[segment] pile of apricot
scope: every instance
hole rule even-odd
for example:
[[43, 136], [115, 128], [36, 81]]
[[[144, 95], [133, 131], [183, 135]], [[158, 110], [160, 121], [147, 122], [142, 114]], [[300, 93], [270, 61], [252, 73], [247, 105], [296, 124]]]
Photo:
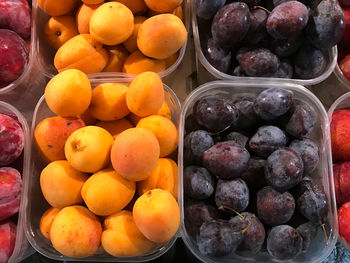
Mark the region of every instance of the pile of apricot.
[[38, 6], [51, 17], [45, 25], [45, 34], [50, 45], [57, 50], [54, 60], [54, 65], [59, 73], [67, 69], [78, 69], [87, 74], [102, 72], [122, 72], [132, 74], [139, 74], [143, 72], [150, 71], [158, 73], [164, 71], [176, 62], [181, 48], [187, 40], [187, 31], [183, 21], [182, 0], [112, 0], [106, 3], [102, 0], [66, 0], [62, 1], [52, 0], [37, 0]]
[[178, 135], [177, 128], [171, 120], [171, 111], [164, 99], [164, 89], [162, 81], [156, 73], [146, 72], [139, 75], [127, 86], [115, 83], [103, 83], [92, 90], [89, 78], [82, 72], [75, 69], [67, 69], [50, 80], [45, 89], [45, 100], [51, 111], [57, 115], [42, 120], [35, 128], [34, 136], [38, 152], [49, 163], [40, 173], [40, 185], [44, 197], [51, 206], [42, 216], [40, 223], [41, 234], [50, 240], [54, 248], [65, 256], [77, 258], [87, 257], [94, 254], [101, 245], [108, 254], [117, 257], [131, 257], [145, 254], [152, 251], [156, 244], [168, 242], [177, 232], [180, 222], [180, 210], [176, 200], [178, 191], [178, 165], [168, 157], [177, 149]]

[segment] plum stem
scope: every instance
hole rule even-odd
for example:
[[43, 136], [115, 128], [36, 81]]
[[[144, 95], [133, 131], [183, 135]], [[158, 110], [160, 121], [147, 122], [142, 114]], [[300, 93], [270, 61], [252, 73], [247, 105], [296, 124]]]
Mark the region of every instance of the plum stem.
[[219, 134], [227, 130], [232, 126], [230, 125], [228, 126], [222, 130], [218, 132], [214, 133], [210, 133], [212, 132], [208, 133], [212, 136], [218, 135]]
[[241, 231], [243, 235], [248, 229], [249, 229], [252, 224], [253, 220], [255, 219], [255, 215], [254, 214], [249, 222], [248, 226]]
[[229, 207], [221, 205], [219, 208], [219, 210], [225, 210], [226, 209], [237, 214], [241, 219], [242, 219], [246, 218], [241, 214], [235, 210]]
[[254, 6], [253, 9], [261, 9], [265, 11], [269, 14], [271, 13], [269, 10], [261, 6]]
[[327, 247], [328, 243], [327, 233], [326, 230], [324, 222], [322, 225], [321, 223], [321, 226], [323, 230], [325, 237], [325, 247]]

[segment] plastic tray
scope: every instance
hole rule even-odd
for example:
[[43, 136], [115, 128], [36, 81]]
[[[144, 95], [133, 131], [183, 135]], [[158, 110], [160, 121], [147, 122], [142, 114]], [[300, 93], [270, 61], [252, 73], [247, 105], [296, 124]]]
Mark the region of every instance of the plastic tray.
[[[51, 16], [48, 15], [38, 7], [36, 0], [33, 0], [33, 19], [35, 31], [37, 32], [35, 41], [36, 51], [38, 57], [38, 61], [42, 72], [46, 77], [51, 78], [58, 73], [53, 63], [54, 59], [55, 51], [48, 43], [44, 31], [45, 25]], [[170, 67], [164, 71], [159, 73], [159, 75], [163, 80], [165, 82], [172, 79], [176, 69], [178, 68], [184, 56], [189, 36], [190, 24], [190, 15], [189, 0], [184, 0], [182, 6], [183, 7], [184, 23], [188, 33], [188, 37], [186, 42], [180, 50], [179, 56], [176, 62]], [[130, 80], [134, 78], [136, 75], [119, 72], [102, 72], [88, 75], [90, 79], [105, 79], [107, 78], [116, 81], [121, 78], [125, 78]]]
[[24, 83], [30, 79], [30, 73], [35, 63], [35, 55], [34, 57], [35, 51], [35, 47], [36, 31], [34, 26], [33, 25], [34, 16], [33, 15], [33, 6], [32, 8], [32, 17], [31, 36], [30, 41], [29, 58], [28, 63], [25, 67], [23, 72], [19, 78], [8, 85], [2, 88], [0, 88], [0, 95], [7, 93], [11, 91], [23, 83]]
[[24, 140], [23, 161], [23, 167], [22, 174], [23, 186], [21, 195], [21, 199], [17, 224], [16, 241], [14, 250], [8, 262], [11, 263], [17, 263], [34, 253], [34, 251], [28, 242], [25, 236], [24, 231], [24, 209], [27, 200], [24, 196], [24, 186], [29, 179], [29, 167], [30, 145], [30, 141], [29, 128], [27, 123], [25, 119], [21, 113], [15, 108], [9, 104], [4, 102], [0, 101], [0, 113], [8, 115], [17, 117], [18, 120], [23, 130], [24, 134]]
[[[25, 230], [27, 238], [33, 247], [34, 248], [43, 255], [52, 259], [66, 261], [79, 261], [102, 262], [142, 262], [152, 260], [161, 256], [170, 249], [175, 242], [178, 236], [178, 234], [165, 244], [161, 244], [156, 247], [150, 252], [144, 255], [136, 257], [125, 257], [121, 258], [113, 257], [105, 252], [100, 248], [95, 255], [85, 258], [80, 259], [67, 257], [56, 251], [49, 240], [48, 240], [40, 233], [39, 226], [40, 219], [42, 215], [49, 207], [42, 194], [39, 181], [42, 169], [47, 165], [38, 154], [33, 138], [34, 129], [39, 122], [45, 118], [56, 115], [49, 110], [43, 95], [35, 108], [32, 124], [32, 144], [30, 166], [31, 180], [24, 185], [24, 195], [28, 201], [25, 208]], [[180, 115], [180, 111], [181, 105], [175, 93], [168, 87], [164, 84], [165, 92], [165, 100], [169, 106], [172, 116], [172, 120], [178, 128], [178, 122]], [[98, 81], [91, 81], [92, 87], [95, 87], [100, 84], [110, 82], [110, 80], [100, 80]], [[125, 84], [125, 80], [121, 80], [117, 82]]]
[[[318, 143], [320, 151], [320, 162], [317, 169], [313, 174], [313, 178], [317, 178], [322, 183], [328, 199], [329, 207], [326, 224], [328, 239], [328, 244], [325, 248], [324, 239], [324, 235], [320, 228], [316, 237], [307, 252], [301, 254], [296, 258], [286, 262], [322, 262], [332, 251], [336, 243], [338, 235], [337, 214], [337, 209], [335, 199], [335, 194], [333, 182], [332, 161], [330, 143], [329, 123], [327, 113], [319, 100], [309, 91], [305, 88], [299, 85], [290, 83], [272, 83], [242, 82], [216, 81], [201, 86], [190, 94], [184, 103], [181, 114], [179, 136], [180, 140], [179, 145], [179, 158], [180, 184], [183, 185], [183, 155], [185, 118], [191, 113], [194, 103], [200, 98], [208, 95], [219, 94], [233, 99], [244, 96], [256, 97], [262, 91], [266, 89], [275, 87], [288, 89], [294, 92], [296, 98], [305, 102], [311, 106], [318, 116], [315, 128], [310, 137]], [[239, 256], [216, 258], [211, 258], [201, 254], [194, 242], [187, 232], [184, 223], [184, 214], [182, 214], [181, 223], [182, 229], [182, 237], [185, 243], [195, 256], [204, 262], [214, 263], [219, 262], [282, 262], [271, 258], [267, 253], [260, 252], [255, 257], [245, 258]], [[184, 209], [184, 193], [182, 187], [179, 197], [182, 212]]]
[[[217, 79], [241, 81], [245, 80], [256, 81], [263, 81], [283, 83], [287, 81], [291, 83], [299, 84], [304, 86], [317, 84], [321, 82], [331, 75], [337, 63], [337, 47], [335, 46], [329, 50], [325, 55], [328, 63], [326, 68], [322, 74], [316, 78], [304, 80], [302, 79], [285, 79], [281, 78], [243, 77], [239, 77], [230, 75], [222, 72], [213, 67], [208, 61], [205, 57], [202, 51], [201, 46], [201, 42], [199, 33], [198, 24], [195, 7], [195, 1], [191, 1], [192, 24], [194, 41], [195, 45], [198, 77], [201, 84], [208, 81]], [[203, 74], [199, 74], [203, 68], [210, 73], [211, 77], [210, 79], [201, 79], [202, 75]]]

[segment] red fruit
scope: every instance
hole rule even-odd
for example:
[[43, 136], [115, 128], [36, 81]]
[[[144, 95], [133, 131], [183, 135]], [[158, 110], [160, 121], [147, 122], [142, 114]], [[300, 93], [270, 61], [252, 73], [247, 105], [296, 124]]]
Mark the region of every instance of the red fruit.
[[21, 154], [23, 150], [24, 146], [24, 136], [23, 131], [21, 127], [16, 120], [4, 114], [0, 114], [0, 165], [7, 165], [15, 161]]
[[15, 246], [16, 236], [16, 225], [10, 222], [6, 223], [0, 224], [0, 263], [6, 263], [12, 254], [13, 251]]
[[350, 47], [343, 47], [338, 45], [338, 63], [340, 63], [346, 56], [350, 54]]
[[343, 10], [345, 17], [345, 29], [342, 37], [338, 44], [339, 46], [344, 47], [349, 47], [350, 45], [350, 8], [345, 7]]
[[340, 61], [339, 65], [340, 69], [345, 77], [349, 80], [350, 80], [350, 55], [348, 55]]
[[0, 168], [0, 221], [8, 218], [18, 212], [20, 204], [20, 198], [22, 185], [22, 181], [20, 173], [15, 169], [7, 167], [2, 167], [4, 168]]
[[335, 191], [337, 204], [341, 205], [342, 204], [348, 202], [350, 202], [350, 162], [344, 162], [340, 163], [337, 163], [333, 165], [334, 182], [335, 186]]
[[350, 243], [350, 202], [343, 204], [338, 210], [338, 217], [339, 233], [342, 238], [347, 242]]
[[20, 77], [24, 70], [24, 68], [28, 62], [28, 50], [25, 41], [17, 34], [13, 31], [5, 29], [0, 29], [0, 88], [6, 86], [15, 80]]
[[335, 110], [332, 116], [332, 120], [330, 128], [331, 133], [331, 137], [332, 149], [333, 160], [337, 162], [340, 161], [350, 161], [350, 110]]
[[21, 37], [24, 39], [30, 38], [31, 28], [31, 10], [27, 1], [25, 0], [0, 0], [0, 28], [7, 29], [14, 31]]

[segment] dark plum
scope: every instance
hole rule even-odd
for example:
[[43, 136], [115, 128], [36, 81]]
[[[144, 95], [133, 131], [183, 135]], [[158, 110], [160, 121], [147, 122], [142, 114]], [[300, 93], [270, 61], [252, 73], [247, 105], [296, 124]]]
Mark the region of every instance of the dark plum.
[[221, 179], [231, 179], [235, 178], [240, 177], [241, 173], [247, 168], [247, 164], [250, 158], [250, 155], [248, 151], [233, 141], [224, 141], [216, 144], [203, 153], [203, 165], [209, 170], [211, 174]]
[[207, 19], [206, 20], [210, 19], [215, 15], [217, 11], [225, 5], [226, 1], [227, 0], [209, 0], [211, 1], [205, 0], [195, 0], [195, 8], [197, 16], [203, 19]]
[[301, 158], [303, 161], [304, 166], [304, 170], [303, 174], [306, 175], [312, 173], [317, 166], [319, 162], [319, 149], [316, 143], [310, 139], [304, 138], [306, 139], [292, 141], [289, 147], [299, 154]]
[[273, 77], [278, 78], [286, 78], [291, 79], [293, 75], [293, 67], [288, 59], [282, 59], [280, 62], [278, 69]]
[[291, 116], [285, 126], [285, 131], [289, 134], [295, 137], [300, 139], [310, 134], [316, 122], [316, 115], [312, 108], [311, 108], [309, 104], [306, 103], [299, 100], [294, 100], [294, 102], [293, 106], [289, 115]]
[[200, 252], [205, 255], [213, 257], [219, 257], [226, 256], [230, 254], [235, 251], [240, 244], [243, 238], [242, 232], [236, 232], [231, 228], [231, 224], [227, 221], [223, 220], [214, 220], [209, 222], [204, 223], [200, 228], [200, 232], [197, 238], [197, 244]]
[[221, 131], [231, 125], [236, 123], [239, 116], [239, 112], [237, 108], [233, 104], [230, 100], [224, 98], [219, 96], [207, 96], [202, 98], [196, 102], [193, 108], [193, 113], [197, 123], [212, 132], [217, 132]]
[[288, 141], [286, 134], [279, 128], [275, 126], [261, 126], [249, 141], [249, 147], [252, 152], [256, 155], [266, 158], [273, 152], [278, 149], [286, 145]]
[[273, 3], [274, 7], [275, 7], [282, 3], [289, 1], [292, 1], [290, 0], [273, 0]]
[[209, 38], [207, 44], [205, 51], [204, 49], [204, 54], [207, 59], [211, 65], [221, 72], [228, 73], [229, 70], [231, 66], [231, 52], [224, 49], [217, 45], [213, 38]]
[[248, 5], [242, 2], [236, 2], [226, 5], [219, 10], [214, 17], [211, 29], [212, 35], [217, 44], [222, 47], [231, 47], [239, 43], [246, 35], [249, 29], [250, 25], [250, 14]]
[[256, 9], [252, 9], [250, 12], [250, 25], [249, 30], [246, 36], [243, 41], [243, 45], [248, 46], [254, 46], [256, 45], [263, 39], [267, 36], [266, 26], [266, 22], [268, 17], [268, 14], [265, 10], [258, 8]]
[[229, 134], [224, 137], [224, 141], [233, 141], [240, 145], [240, 146], [245, 147], [249, 139], [248, 137], [240, 133], [236, 132], [230, 132]]
[[281, 148], [272, 153], [268, 158], [266, 163], [265, 170], [265, 177], [269, 185], [275, 189], [279, 191], [285, 191], [291, 188], [301, 182], [303, 177], [303, 172], [304, 168], [302, 159], [295, 151], [289, 148]]
[[306, 222], [308, 223], [305, 223], [296, 228], [296, 229], [303, 239], [303, 250], [306, 251], [309, 247], [311, 243], [316, 236], [317, 232], [317, 225], [311, 222]]
[[258, 217], [251, 213], [245, 212], [241, 214], [244, 218], [237, 216], [230, 219], [229, 221], [232, 225], [233, 229], [236, 231], [241, 231], [243, 234], [243, 239], [241, 243], [237, 248], [236, 253], [243, 256], [250, 256], [255, 254], [260, 251], [265, 239], [265, 229], [263, 225], [260, 221]]
[[187, 134], [184, 140], [184, 158], [186, 163], [191, 164], [200, 164], [202, 163], [203, 153], [207, 150], [214, 145], [214, 141], [210, 134], [208, 132], [201, 130], [197, 130]]
[[241, 77], [246, 76], [246, 75], [243, 71], [240, 66], [237, 66], [233, 69], [232, 74], [233, 76], [237, 76]]
[[326, 216], [328, 212], [328, 207], [327, 198], [322, 186], [314, 183], [312, 183], [311, 186], [307, 186], [305, 190], [299, 197], [296, 201], [300, 212], [303, 216], [309, 220], [314, 223], [321, 223]]
[[265, 120], [272, 120], [288, 112], [293, 104], [293, 99], [294, 95], [292, 91], [276, 88], [272, 88], [265, 90], [259, 94], [254, 103], [254, 110], [258, 116]]
[[261, 188], [267, 185], [267, 183], [265, 179], [264, 169], [266, 161], [267, 160], [255, 158], [251, 158], [248, 162], [248, 165], [246, 170], [245, 170], [241, 176], [242, 179], [246, 182], [249, 187], [249, 189], [254, 189], [256, 190]]
[[298, 35], [306, 26], [308, 22], [309, 13], [307, 7], [302, 3], [298, 1], [288, 1], [280, 4], [275, 7], [269, 15], [266, 24], [267, 31], [273, 38], [278, 39], [289, 39]]
[[291, 219], [294, 213], [295, 209], [295, 201], [292, 195], [288, 192], [281, 193], [275, 190], [271, 187], [268, 186], [261, 189], [257, 194], [257, 213], [260, 220], [265, 224], [272, 226], [274, 226], [286, 223]]
[[219, 215], [219, 211], [213, 206], [206, 204], [203, 202], [197, 202], [199, 203], [194, 203], [185, 206], [185, 213], [184, 211], [185, 219], [185, 223], [186, 229], [190, 234], [194, 236], [198, 234], [200, 228], [203, 223], [218, 219]]
[[237, 127], [244, 130], [245, 129], [249, 129], [258, 125], [260, 121], [260, 119], [255, 112], [253, 106], [255, 101], [251, 98], [246, 98], [248, 97], [236, 101], [234, 105], [235, 105], [239, 112], [239, 117], [237, 123]]
[[274, 75], [278, 68], [279, 62], [278, 57], [269, 50], [265, 48], [256, 48], [242, 54], [238, 60], [239, 63], [242, 69], [248, 76], [255, 77], [270, 77]]
[[290, 226], [286, 225], [280, 225], [272, 228], [267, 237], [267, 249], [269, 254], [274, 257], [280, 260], [287, 260], [292, 259], [298, 256], [302, 250], [303, 240], [301, 236], [296, 229]]
[[300, 47], [298, 51], [294, 56], [293, 60], [294, 64], [294, 71], [297, 77], [304, 79], [312, 79], [322, 74], [326, 68], [327, 62], [322, 51], [312, 46], [307, 42]]
[[245, 210], [248, 206], [249, 202], [249, 190], [247, 184], [241, 179], [234, 179], [232, 180], [218, 180], [215, 192], [215, 202], [218, 208], [225, 211], [232, 212], [230, 209], [232, 209], [237, 212], [241, 212]]
[[344, 13], [342, 9], [337, 0], [322, 0], [318, 4], [313, 11], [308, 25], [306, 29], [307, 36], [311, 43], [317, 48], [325, 50], [330, 48], [338, 43], [342, 36], [344, 32], [345, 28], [345, 18]]
[[185, 120], [185, 129], [186, 133], [190, 133], [190, 132], [202, 129], [202, 127], [197, 123], [195, 118], [193, 114], [191, 114], [187, 116]]
[[185, 195], [193, 199], [202, 200], [206, 199], [210, 197], [214, 191], [215, 187], [215, 180], [205, 168], [197, 166], [189, 166], [184, 169], [183, 179], [184, 181], [184, 189]]
[[302, 34], [298, 34], [298, 35], [292, 38], [285, 40], [273, 40], [271, 43], [271, 49], [277, 56], [281, 58], [285, 58], [290, 56], [296, 53], [303, 43], [304, 39], [304, 35]]

